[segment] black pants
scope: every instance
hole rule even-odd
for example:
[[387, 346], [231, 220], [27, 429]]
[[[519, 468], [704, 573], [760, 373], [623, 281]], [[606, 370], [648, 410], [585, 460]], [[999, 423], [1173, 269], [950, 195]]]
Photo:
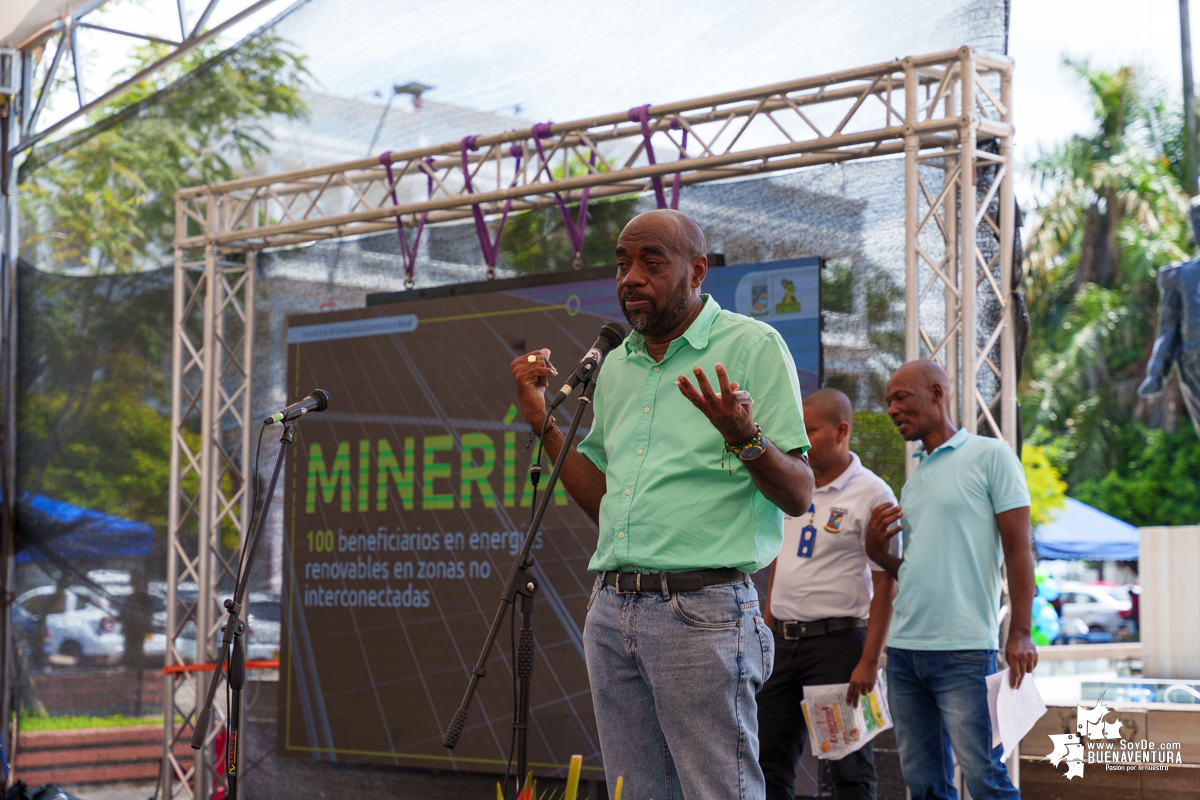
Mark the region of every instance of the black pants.
[[[862, 654], [867, 629], [857, 628], [802, 639], [786, 640], [776, 633], [774, 670], [757, 696], [760, 744], [760, 763], [765, 775], [767, 800], [795, 800], [795, 770], [803, 748], [807, 745], [808, 735], [800, 705], [803, 685], [820, 685], [848, 682]], [[873, 756], [873, 742], [868, 742], [864, 747], [840, 760], [830, 762], [838, 800], [874, 800], [876, 796], [876, 775]]]

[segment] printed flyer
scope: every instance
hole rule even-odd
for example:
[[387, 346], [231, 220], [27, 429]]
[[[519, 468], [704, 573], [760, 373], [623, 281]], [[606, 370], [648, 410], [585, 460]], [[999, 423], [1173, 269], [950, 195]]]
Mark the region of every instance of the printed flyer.
[[852, 707], [847, 700], [848, 683], [804, 686], [804, 699], [801, 704], [808, 728], [812, 753], [817, 759], [838, 760], [859, 749], [883, 731], [892, 727], [892, 721], [882, 690], [882, 675], [873, 691], [860, 697], [856, 707]]

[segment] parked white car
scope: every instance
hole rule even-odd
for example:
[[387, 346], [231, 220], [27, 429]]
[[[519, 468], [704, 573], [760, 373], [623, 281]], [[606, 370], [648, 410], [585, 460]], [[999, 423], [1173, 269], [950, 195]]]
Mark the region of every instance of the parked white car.
[[124, 652], [124, 639], [117, 613], [106, 599], [86, 587], [73, 586], [61, 590], [52, 584], [29, 590], [16, 599], [16, 604], [45, 626], [44, 652], [46, 656], [62, 655], [75, 659], [76, 663], [87, 660], [111, 664], [119, 663]]
[[[247, 622], [247, 631], [244, 638], [245, 656], [247, 660], [276, 660], [279, 656], [280, 639], [279, 598], [278, 593], [252, 592], [249, 597], [250, 613]], [[180, 655], [186, 662], [194, 663], [196, 659], [196, 623], [188, 621], [176, 642], [176, 647]], [[216, 653], [209, 655], [209, 661], [215, 661]], [[220, 642], [219, 635], [216, 642]]]
[[1127, 588], [1123, 586], [1084, 583], [1080, 582], [1062, 582], [1060, 598], [1060, 617], [1065, 620], [1077, 619], [1086, 624], [1091, 631], [1106, 631], [1114, 636], [1132, 624], [1131, 616], [1132, 604]]

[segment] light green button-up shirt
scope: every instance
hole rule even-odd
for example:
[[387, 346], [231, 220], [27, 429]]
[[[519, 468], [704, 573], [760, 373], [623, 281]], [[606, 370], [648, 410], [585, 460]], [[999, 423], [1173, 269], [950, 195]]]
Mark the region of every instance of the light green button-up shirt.
[[600, 505], [598, 547], [589, 565], [590, 571], [633, 570], [650, 572], [732, 567], [751, 573], [768, 565], [779, 553], [783, 535], [783, 512], [757, 490], [745, 465], [732, 456], [732, 473], [721, 465], [724, 440], [705, 415], [683, 396], [675, 382], [681, 373], [695, 384], [694, 366], [701, 366], [715, 390], [719, 390], [714, 364], [723, 363], [732, 381], [751, 394], [753, 416], [767, 438], [784, 452], [808, 449], [797, 370], [782, 337], [769, 325], [723, 309], [709, 295], [702, 295], [705, 307], [684, 334], [670, 344], [662, 361], [656, 364], [647, 353], [644, 336], [634, 331], [605, 361], [597, 379], [593, 427], [577, 450], [606, 474], [606, 492]]

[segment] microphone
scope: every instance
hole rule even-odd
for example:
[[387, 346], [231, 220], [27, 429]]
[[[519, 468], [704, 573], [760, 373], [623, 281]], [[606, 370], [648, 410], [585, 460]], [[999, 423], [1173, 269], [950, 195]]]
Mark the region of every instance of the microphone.
[[331, 399], [327, 391], [316, 389], [300, 401], [289, 406], [265, 419], [264, 425], [290, 422], [299, 418], [307, 413], [325, 411]]
[[626, 336], [625, 328], [616, 322], [609, 322], [603, 326], [596, 341], [575, 368], [546, 411], [552, 411], [568, 398], [577, 386], [591, 377], [600, 366], [606, 354], [622, 342]]

